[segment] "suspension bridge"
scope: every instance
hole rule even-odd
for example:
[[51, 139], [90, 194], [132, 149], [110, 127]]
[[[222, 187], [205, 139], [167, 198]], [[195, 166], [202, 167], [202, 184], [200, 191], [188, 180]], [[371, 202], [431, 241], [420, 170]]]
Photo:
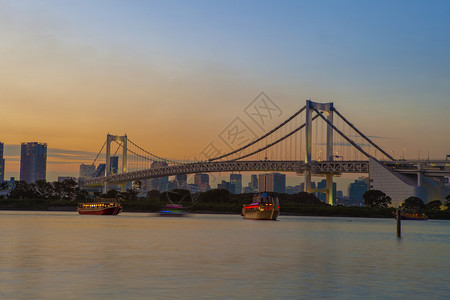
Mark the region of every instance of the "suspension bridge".
[[[110, 185], [124, 184], [128, 182], [184, 174], [257, 171], [262, 172], [292, 172], [304, 176], [305, 192], [324, 192], [327, 196], [327, 203], [333, 204], [333, 177], [345, 173], [370, 173], [370, 164], [381, 164], [388, 169], [417, 173], [418, 182], [424, 176], [437, 176], [442, 179], [450, 173], [446, 162], [414, 161], [397, 160], [368, 137], [339, 112], [333, 103], [319, 103], [307, 100], [306, 105], [278, 125], [264, 134], [229, 152], [199, 161], [190, 161], [165, 158], [144, 149], [126, 136], [108, 135], [93, 164], [102, 156], [105, 160], [105, 168], [99, 176], [82, 180], [82, 186], [102, 185], [106, 191]], [[326, 178], [326, 189], [313, 189], [311, 182], [312, 176], [322, 176]], [[230, 137], [236, 140], [245, 131], [235, 127], [229, 131]], [[112, 158], [118, 159], [119, 153], [122, 159], [121, 168], [112, 163]]]

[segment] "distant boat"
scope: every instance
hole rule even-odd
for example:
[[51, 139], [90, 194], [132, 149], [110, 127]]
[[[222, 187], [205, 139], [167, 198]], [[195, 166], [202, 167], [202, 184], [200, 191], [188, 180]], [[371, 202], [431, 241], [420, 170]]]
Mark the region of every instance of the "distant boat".
[[263, 193], [259, 193], [254, 195], [252, 203], [247, 205], [243, 205], [241, 217], [242, 215], [244, 219], [265, 220], [276, 220], [278, 216], [280, 211], [279, 202], [278, 198], [265, 192]]
[[78, 204], [77, 210], [79, 214], [98, 215], [115, 215], [119, 214], [122, 210], [121, 205], [114, 199], [99, 199], [95, 202], [81, 203]]
[[[400, 212], [401, 220], [427, 220], [428, 218], [428, 216], [427, 215], [423, 213], [413, 212], [408, 212], [402, 211]], [[395, 213], [394, 216], [397, 220], [397, 217]]]
[[165, 205], [164, 209], [159, 212], [160, 216], [176, 217], [180, 217], [185, 215], [186, 213], [183, 209], [182, 205], [174, 204], [169, 204]]

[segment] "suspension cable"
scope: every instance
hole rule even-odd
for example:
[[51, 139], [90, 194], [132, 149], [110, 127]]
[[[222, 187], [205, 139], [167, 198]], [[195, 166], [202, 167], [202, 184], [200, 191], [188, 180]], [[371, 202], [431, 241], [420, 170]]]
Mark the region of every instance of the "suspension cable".
[[[285, 136], [269, 144], [268, 144], [262, 148], [259, 149], [253, 152], [240, 157], [232, 160], [230, 161], [234, 161], [242, 159], [252, 155], [260, 152], [282, 141], [287, 138], [293, 134], [297, 132], [306, 126], [306, 123], [303, 124]], [[319, 116], [317, 115], [313, 117], [312, 120], [314, 120]]]
[[[129, 142], [140, 150], [147, 154], [156, 158], [156, 159], [164, 161], [169, 162], [176, 164], [181, 164], [185, 163], [185, 162], [174, 160], [172, 160], [157, 156], [158, 155], [153, 154], [142, 148], [129, 139], [128, 138], [128, 142]], [[139, 156], [140, 155], [133, 152], [132, 153]], [[154, 160], [152, 161], [156, 161], [158, 160]], [[131, 149], [130, 151], [131, 153]]]
[[365, 139], [373, 146], [385, 155], [390, 159], [394, 161], [396, 160], [381, 148], [372, 141], [360, 131], [351, 123], [342, 115], [335, 109], [337, 108], [333, 108], [333, 109], [344, 122], [345, 122], [359, 134]]
[[325, 121], [337, 132], [345, 139], [368, 158], [372, 156], [365, 151], [357, 144], [351, 139], [349, 138], [344, 134], [335, 126], [328, 120], [324, 117], [322, 113], [321, 113], [314, 107], [311, 108]]
[[103, 145], [97, 155], [92, 164], [93, 166], [101, 153], [106, 144], [106, 140]]
[[270, 131], [259, 138], [240, 148], [229, 153], [213, 158], [209, 159], [210, 162], [213, 161], [226, 157], [241, 151], [247, 148], [260, 141], [266, 137], [270, 135], [286, 124], [302, 112], [307, 107], [305, 106], [304, 106], [290, 117], [282, 123]]

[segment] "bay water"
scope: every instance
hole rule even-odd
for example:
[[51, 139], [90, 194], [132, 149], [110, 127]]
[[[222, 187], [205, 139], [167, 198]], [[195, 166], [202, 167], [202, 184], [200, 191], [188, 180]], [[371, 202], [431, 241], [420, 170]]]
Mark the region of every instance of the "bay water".
[[79, 215], [75, 212], [34, 212], [0, 211], [0, 299], [406, 299], [450, 299], [450, 220], [402, 221], [402, 238], [396, 238], [395, 219], [379, 219], [282, 216], [276, 221], [243, 220], [239, 215], [196, 214], [178, 218], [164, 217], [148, 213], [122, 213], [116, 216], [99, 216]]

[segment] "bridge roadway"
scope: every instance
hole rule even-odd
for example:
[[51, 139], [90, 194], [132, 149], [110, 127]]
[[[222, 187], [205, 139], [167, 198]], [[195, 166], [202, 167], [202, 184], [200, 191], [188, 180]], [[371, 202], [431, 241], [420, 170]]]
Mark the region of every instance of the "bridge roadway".
[[[369, 173], [369, 161], [316, 161], [306, 164], [302, 161], [275, 161], [266, 160], [262, 161], [230, 161], [208, 162], [196, 162], [142, 170], [119, 174], [110, 175], [109, 177], [100, 177], [85, 179], [82, 183], [83, 186], [99, 185], [106, 183], [115, 184], [133, 181], [184, 174], [224, 172], [257, 171], [266, 172], [274, 171], [283, 172], [295, 172], [300, 174], [309, 169], [312, 174], [320, 175], [330, 173], [338, 175], [344, 173]], [[425, 176], [436, 177], [450, 176], [450, 161], [381, 161], [388, 167], [397, 172], [404, 173], [415, 173], [420, 172]]]
[[308, 164], [301, 161], [276, 161], [264, 160], [262, 161], [230, 161], [208, 162], [198, 162], [176, 165], [171, 165], [164, 167], [147, 169], [143, 170], [111, 175], [107, 177], [100, 177], [85, 179], [82, 183], [83, 186], [88, 186], [104, 184], [106, 182], [110, 184], [115, 184], [133, 181], [184, 174], [224, 172], [255, 171], [268, 172], [273, 171], [302, 173], [309, 168], [313, 174], [321, 174], [332, 173], [336, 174], [349, 173], [369, 173], [369, 161], [314, 161]]

